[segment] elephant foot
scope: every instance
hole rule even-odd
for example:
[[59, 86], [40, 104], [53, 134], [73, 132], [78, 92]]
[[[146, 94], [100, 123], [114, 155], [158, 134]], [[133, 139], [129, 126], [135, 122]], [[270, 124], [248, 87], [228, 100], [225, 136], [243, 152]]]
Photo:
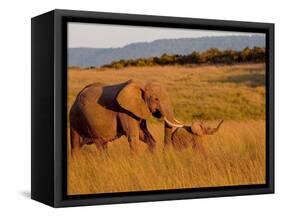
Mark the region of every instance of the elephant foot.
[[129, 144], [131, 152], [138, 152], [139, 146], [139, 137], [137, 136], [129, 136], [128, 139]]
[[148, 142], [148, 146], [147, 150], [151, 153], [155, 153], [156, 147], [156, 146], [155, 142], [150, 142], [149, 144]]
[[74, 147], [76, 148], [72, 148], [71, 151], [71, 157], [74, 158], [76, 157], [74, 156], [77, 156], [80, 151], [80, 147]]
[[108, 144], [106, 143], [100, 143], [96, 144], [97, 149], [101, 152], [107, 152], [108, 150]]
[[163, 150], [170, 150], [173, 146], [172, 142], [173, 141], [169, 140], [165, 142], [164, 143]]

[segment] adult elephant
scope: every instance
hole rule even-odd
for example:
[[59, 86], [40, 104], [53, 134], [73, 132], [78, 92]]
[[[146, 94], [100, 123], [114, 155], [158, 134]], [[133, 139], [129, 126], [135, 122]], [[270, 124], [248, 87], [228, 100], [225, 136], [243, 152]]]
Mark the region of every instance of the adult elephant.
[[150, 82], [143, 85], [132, 80], [123, 83], [112, 85], [92, 84], [85, 87], [77, 96], [75, 101], [70, 110], [70, 132], [72, 152], [79, 149], [85, 144], [90, 144], [95, 143], [98, 149], [103, 150], [107, 148], [107, 143], [116, 139], [123, 135], [127, 136], [131, 150], [137, 149], [140, 140], [146, 143], [151, 151], [155, 146], [155, 140], [147, 128], [147, 120], [151, 114], [157, 118], [163, 117], [165, 124], [165, 142], [166, 144], [171, 142], [172, 127], [182, 127], [183, 125], [174, 119], [173, 109], [167, 92], [158, 82]]

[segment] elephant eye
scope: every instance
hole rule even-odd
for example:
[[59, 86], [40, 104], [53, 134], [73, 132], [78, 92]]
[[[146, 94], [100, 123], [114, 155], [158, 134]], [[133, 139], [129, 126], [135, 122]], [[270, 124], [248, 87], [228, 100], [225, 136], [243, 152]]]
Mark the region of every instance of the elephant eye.
[[159, 101], [159, 98], [155, 98], [156, 101]]

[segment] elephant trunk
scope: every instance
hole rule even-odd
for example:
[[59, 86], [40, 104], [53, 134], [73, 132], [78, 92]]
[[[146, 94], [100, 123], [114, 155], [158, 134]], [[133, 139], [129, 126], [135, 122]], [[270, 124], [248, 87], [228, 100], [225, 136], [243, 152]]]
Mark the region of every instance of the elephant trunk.
[[213, 134], [218, 131], [220, 127], [223, 122], [223, 121], [222, 119], [216, 128], [209, 128], [206, 130], [206, 134]]

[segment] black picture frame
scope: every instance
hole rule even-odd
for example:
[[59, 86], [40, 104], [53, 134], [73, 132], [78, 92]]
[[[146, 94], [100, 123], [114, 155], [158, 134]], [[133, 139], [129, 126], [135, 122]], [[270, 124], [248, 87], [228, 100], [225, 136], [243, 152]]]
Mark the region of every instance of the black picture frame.
[[[31, 198], [54, 207], [61, 207], [104, 204], [138, 202], [196, 198], [231, 196], [274, 193], [274, 23], [263, 23], [216, 20], [171, 17], [94, 12], [63, 10], [54, 10], [31, 19], [31, 40], [32, 62], [31, 66], [32, 76], [32, 111], [31, 178]], [[67, 116], [66, 98], [67, 90], [67, 39], [67, 22], [79, 22], [144, 26], [217, 30], [265, 33], [266, 37], [266, 159], [266, 184], [256, 185], [199, 188], [187, 189], [147, 191], [143, 192], [110, 193], [90, 195], [66, 196], [66, 172], [67, 134], [66, 130]]]

